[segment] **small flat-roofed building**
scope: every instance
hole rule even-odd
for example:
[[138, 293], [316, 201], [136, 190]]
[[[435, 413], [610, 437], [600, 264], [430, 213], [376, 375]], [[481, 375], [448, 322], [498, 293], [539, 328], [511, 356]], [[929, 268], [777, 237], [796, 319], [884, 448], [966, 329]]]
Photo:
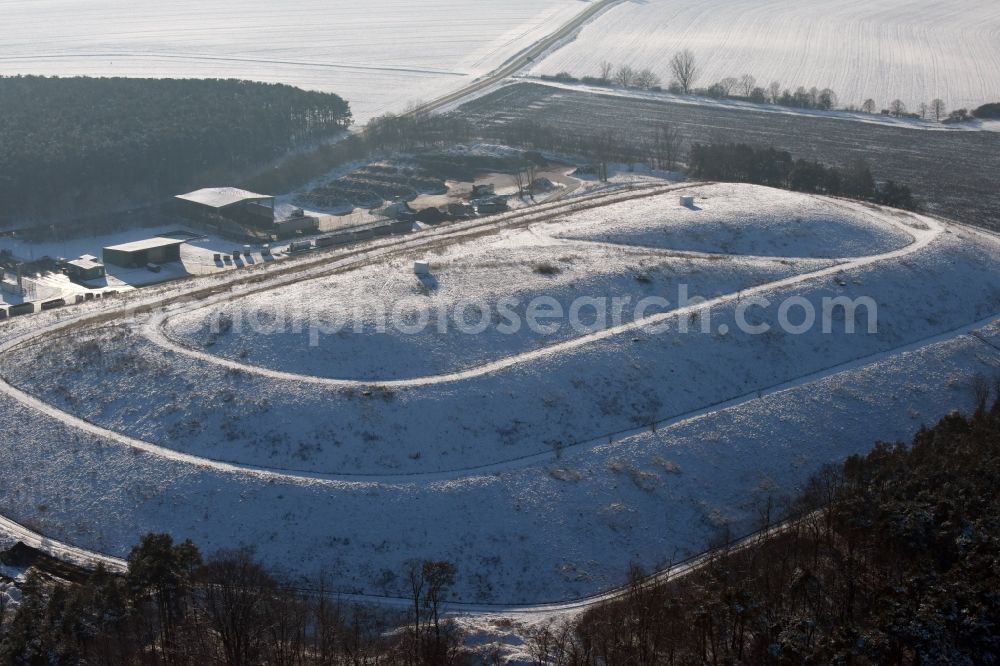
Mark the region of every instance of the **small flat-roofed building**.
[[274, 232], [279, 238], [288, 238], [299, 233], [316, 233], [319, 228], [319, 220], [311, 216], [300, 216], [275, 221], [273, 226]]
[[174, 197], [176, 207], [186, 216], [210, 222], [217, 218], [221, 218], [259, 229], [270, 229], [275, 223], [275, 197], [264, 195], [232, 187], [220, 187], [218, 188], [207, 188]]
[[75, 260], [65, 262], [65, 273], [70, 279], [84, 282], [99, 279], [105, 277], [106, 273], [104, 264], [100, 262], [92, 255], [85, 255]]
[[156, 237], [103, 248], [103, 255], [104, 263], [126, 268], [139, 268], [151, 263], [158, 264], [180, 261], [180, 247], [186, 241], [165, 237]]

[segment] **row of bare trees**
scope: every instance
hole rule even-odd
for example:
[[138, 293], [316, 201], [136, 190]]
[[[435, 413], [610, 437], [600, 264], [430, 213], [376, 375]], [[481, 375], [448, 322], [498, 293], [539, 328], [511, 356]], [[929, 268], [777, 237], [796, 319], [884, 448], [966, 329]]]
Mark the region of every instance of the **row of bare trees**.
[[[911, 112], [902, 100], [896, 99], [891, 102], [888, 108], [881, 111], [882, 115], [890, 115], [897, 118], [907, 117], [938, 122], [960, 122], [968, 119], [969, 114], [967, 109], [957, 109], [949, 113], [945, 103], [941, 98], [936, 98], [929, 103], [921, 102], [915, 112]], [[860, 108], [861, 112], [873, 114], [877, 112], [877, 106], [874, 100], [870, 98], [864, 102]]]
[[[694, 87], [701, 75], [701, 69], [693, 52], [685, 49], [674, 54], [668, 63], [672, 78], [667, 90], [679, 94], [699, 94], [720, 99], [736, 97], [760, 104], [767, 103], [797, 108], [830, 110], [838, 107], [838, 96], [829, 88], [806, 88], [801, 86], [795, 89], [784, 88], [780, 82], [773, 81], [766, 88], [758, 85], [757, 79], [751, 73], [737, 77], [727, 77], [704, 88]], [[583, 77], [584, 82], [650, 90], [661, 90], [661, 79], [652, 69], [637, 69], [628, 64], [617, 66], [608, 61], [602, 61], [598, 78]], [[944, 100], [937, 98], [928, 103], [920, 103], [916, 113], [911, 113], [903, 100], [895, 99], [880, 113], [897, 117], [913, 117], [940, 122], [962, 120], [968, 117], [967, 110], [958, 110], [949, 115]], [[847, 106], [847, 110], [858, 110], [871, 114], [878, 113], [879, 109], [874, 99], [868, 98], [859, 107]], [[578, 80], [566, 71], [550, 78], [559, 80], [574, 81]]]
[[650, 69], [634, 69], [628, 64], [616, 68], [611, 62], [605, 61], [600, 64], [600, 81], [607, 83], [613, 83], [622, 87], [644, 89], [648, 90], [661, 87], [661, 78]]
[[[607, 84], [614, 84], [625, 88], [659, 89], [662, 82], [660, 77], [650, 68], [634, 69], [631, 65], [625, 64], [617, 67], [609, 61], [601, 61], [598, 81]], [[691, 91], [694, 83], [698, 76], [699, 70], [693, 53], [687, 49], [674, 54], [670, 62], [671, 71], [674, 77], [671, 86], [676, 86], [685, 94]]]

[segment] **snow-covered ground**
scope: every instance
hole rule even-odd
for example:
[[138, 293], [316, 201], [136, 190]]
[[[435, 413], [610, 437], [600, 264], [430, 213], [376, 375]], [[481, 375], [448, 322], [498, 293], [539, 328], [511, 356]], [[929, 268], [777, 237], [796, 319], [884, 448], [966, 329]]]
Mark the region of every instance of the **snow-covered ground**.
[[569, 223], [546, 225], [545, 230], [557, 237], [654, 248], [735, 255], [756, 255], [768, 257], [790, 257], [840, 258], [873, 255], [901, 248], [913, 241], [909, 234], [874, 215], [865, 215], [834, 201], [797, 193], [739, 184], [718, 184], [692, 188], [680, 194], [695, 196], [694, 206], [678, 206], [678, 198], [660, 197], [604, 207], [574, 215]]
[[[408, 262], [352, 271], [224, 303], [221, 312], [234, 320], [213, 334], [206, 325], [217, 317], [211, 303], [194, 302], [165, 322], [169, 335], [189, 348], [155, 334], [160, 325], [117, 326], [29, 347], [3, 359], [6, 375], [19, 385], [87, 421], [161, 446], [228, 462], [303, 472], [348, 475], [433, 473], [494, 465], [576, 446], [616, 433], [647, 426], [944, 333], [1000, 311], [996, 240], [960, 228], [944, 229], [926, 218], [746, 186], [694, 186], [683, 191], [708, 195], [701, 212], [682, 209], [681, 216], [706, 213], [706, 230], [718, 223], [731, 251], [788, 249], [809, 257], [837, 248], [856, 255], [866, 244], [871, 250], [853, 261], [711, 255], [685, 257], [616, 245], [558, 241], [534, 228], [446, 248], [429, 279], [417, 280]], [[528, 327], [525, 303], [546, 295], [566, 311], [574, 298], [630, 297], [620, 322], [608, 318], [593, 334], [575, 329], [564, 316], [553, 334]], [[369, 306], [384, 297], [390, 311], [405, 301], [434, 312], [463, 303], [487, 306], [493, 313], [482, 333], [462, 332], [453, 316], [444, 332], [433, 321], [419, 330], [391, 326], [377, 334]], [[867, 307], [852, 314], [858, 332], [846, 332], [845, 312], [836, 311], [828, 333], [818, 324], [802, 335], [779, 331], [779, 302], [793, 295], [821, 310], [824, 297], [872, 298], [878, 331], [868, 333]], [[629, 228], [641, 230], [640, 239], [672, 230], [678, 221], [675, 193], [632, 202], [605, 226], [614, 233]], [[641, 298], [656, 295], [669, 301], [639, 314], [647, 318], [679, 308], [683, 284], [689, 297], [718, 297], [705, 334], [700, 319], [686, 313], [667, 320], [668, 331], [658, 333], [627, 327]], [[768, 199], [787, 202], [815, 231], [785, 245], [775, 215], [737, 216], [740, 202], [753, 211]], [[603, 223], [593, 210], [544, 225], [547, 230], [585, 232]], [[515, 297], [522, 326], [513, 334], [497, 325], [498, 298]], [[338, 305], [348, 315], [341, 333], [311, 327], [308, 307], [322, 316]], [[745, 297], [769, 299], [748, 312], [752, 324], [770, 324], [767, 334], [745, 333], [736, 318]]]
[[222, 0], [173, 0], [157, 3], [137, 3], [126, 0], [46, 0], [39, 2], [2, 2], [0, 8], [6, 29], [0, 39], [0, 74], [23, 74], [198, 78], [239, 78], [282, 83], [337, 93], [349, 101], [358, 122], [388, 111], [401, 111], [413, 102], [429, 100], [463, 86], [571, 20], [584, 6], [577, 0], [507, 0], [501, 3], [470, 0], [367, 0], [308, 0], [292, 3]]
[[[6, 470], [0, 490], [0, 514], [67, 542], [121, 556], [147, 530], [167, 530], [209, 549], [252, 544], [263, 559], [294, 574], [328, 573], [347, 592], [402, 594], [402, 563], [413, 557], [449, 558], [460, 567], [456, 596], [471, 602], [537, 602], [584, 595], [623, 581], [629, 562], [649, 568], [697, 552], [724, 526], [736, 534], [752, 528], [760, 504], [790, 496], [821, 465], [870, 448], [875, 440], [908, 439], [919, 426], [974, 401], [973, 379], [1000, 373], [1000, 238], [954, 225], [859, 204], [732, 186], [692, 186], [713, 194], [694, 210], [676, 211], [678, 191], [635, 202], [610, 219], [589, 211], [449, 247], [431, 258], [440, 297], [551, 293], [558, 301], [583, 288], [633, 295], [674, 286], [673, 278], [634, 279], [640, 267], [679, 266], [677, 275], [724, 294], [713, 307], [708, 334], [697, 320], [658, 315], [668, 330], [614, 329], [537, 348], [531, 340], [499, 351], [526, 360], [440, 381], [420, 375], [495, 357], [453, 336], [414, 335], [408, 349], [354, 339], [351, 354], [381, 357], [371, 364], [319, 354], [308, 369], [293, 337], [247, 336], [248, 358], [228, 357], [239, 346], [225, 341], [192, 350], [164, 346], [144, 322], [114, 322], [8, 352], [0, 360], [3, 377], [49, 403], [45, 409], [8, 391], [0, 392], [0, 455]], [[824, 296], [872, 297], [878, 306], [878, 332], [845, 332], [844, 316], [833, 318], [833, 332], [751, 334], [738, 331], [735, 314], [751, 297], [767, 297], [775, 307], [756, 306], [749, 319], [774, 324], [777, 304], [790, 295], [818, 304]], [[378, 277], [361, 269], [246, 298], [247, 307], [262, 307], [267, 295], [293, 298], [296, 289], [317, 300], [367, 300]], [[701, 241], [678, 215], [705, 214], [705, 228], [720, 227], [731, 252], [793, 251], [803, 257], [691, 256], [656, 248], [658, 235]], [[270, 375], [250, 364], [280, 361], [281, 344], [290, 350], [288, 369], [333, 377], [330, 383]], [[415, 288], [408, 260], [382, 269], [386, 294], [406, 294]], [[795, 211], [812, 232], [783, 243], [785, 211]], [[376, 382], [379, 364], [402, 366], [385, 374], [416, 378], [404, 387]], [[337, 384], [338, 370], [365, 366], [373, 381]], [[606, 232], [615, 242], [558, 239], [558, 234]], [[435, 367], [405, 368], [410, 359], [438, 353]], [[546, 256], [561, 272], [526, 269]], [[814, 257], [843, 254], [860, 258], [842, 262]], [[745, 279], [768, 284], [742, 289]], [[499, 266], [507, 277], [489, 279]]]
[[[714, 297], [831, 265], [829, 260], [755, 258], [733, 259], [558, 240], [529, 231], [512, 232], [491, 243], [462, 244], [433, 255], [418, 255], [430, 261], [431, 276], [415, 276], [412, 260], [398, 260], [299, 285], [295, 285], [171, 317], [166, 326], [168, 335], [180, 343], [247, 363], [302, 374], [375, 381], [453, 372], [580, 335], [568, 320], [556, 322], [555, 330], [532, 330], [525, 326], [515, 334], [481, 322], [501, 323], [500, 300], [514, 299], [505, 315], [526, 322], [530, 304], [539, 297], [551, 298], [567, 313], [577, 297], [629, 298], [631, 306], [620, 308], [620, 322], [633, 321], [636, 303], [645, 297], [675, 293], [678, 285], [687, 284], [691, 296]], [[579, 325], [588, 328], [598, 323], [598, 311], [590, 306], [580, 310]], [[666, 306], [651, 302], [647, 315], [677, 307], [676, 297]], [[426, 317], [427, 327], [416, 331], [420, 318]]]
[[[658, 197], [602, 207], [547, 224], [501, 234], [493, 241], [464, 243], [412, 258], [430, 261], [431, 276], [414, 276], [411, 258], [362, 269], [301, 285], [295, 285], [174, 316], [166, 327], [169, 335], [182, 343], [257, 365], [297, 373], [351, 379], [382, 380], [450, 372], [561, 340], [576, 334], [567, 321], [552, 333], [524, 330], [513, 336], [491, 327], [471, 335], [484, 310], [498, 318], [501, 298], [517, 299], [510, 311], [523, 320], [534, 297], [553, 297], [566, 312], [578, 297], [629, 297], [633, 305], [647, 296], [669, 295], [673, 305], [649, 308], [649, 313], [677, 307], [676, 287], [686, 285], [690, 296], [709, 298], [831, 265], [832, 258], [869, 255], [903, 248], [913, 240], [904, 230], [838, 203], [784, 191], [737, 185], [709, 185], [686, 190], [697, 197], [694, 209], [679, 206], [676, 198]], [[425, 315], [430, 326], [416, 334], [402, 332], [391, 325], [381, 332], [378, 323], [405, 311], [407, 328]], [[593, 325], [596, 311], [590, 307], [581, 312], [581, 324]], [[630, 322], [636, 310], [622, 307], [620, 322]]]
[[915, 111], [918, 104], [940, 97], [952, 108], [971, 107], [996, 100], [1000, 86], [1000, 6], [992, 0], [964, 0], [957, 4], [944, 4], [930, 0], [890, 0], [831, 3], [812, 0], [685, 2], [678, 0], [651, 0], [618, 4], [585, 27], [576, 40], [551, 54], [532, 69], [533, 74], [553, 74], [565, 70], [577, 75], [598, 75], [601, 61], [655, 70], [667, 84], [671, 77], [669, 61], [674, 52], [688, 47], [695, 55], [701, 68], [696, 85], [706, 87], [724, 78], [752, 74], [764, 88], [775, 79], [793, 90], [798, 86], [834, 88], [843, 104], [859, 105], [870, 96], [884, 109], [897, 97]]
[[695, 419], [602, 446], [582, 448], [497, 472], [455, 474], [452, 478], [290, 482], [215, 471], [146, 454], [69, 429], [59, 422], [0, 396], [0, 449], [6, 472], [0, 491], [0, 512], [43, 533], [104, 552], [122, 555], [147, 531], [158, 530], [193, 539], [207, 551], [236, 544], [254, 545], [258, 556], [292, 574], [332, 576], [340, 590], [403, 595], [402, 564], [412, 557], [448, 558], [460, 568], [456, 596], [467, 601], [520, 602], [555, 600], [583, 595], [624, 582], [629, 562], [651, 567], [701, 550], [724, 524], [736, 534], [752, 527], [760, 504], [793, 494], [818, 466], [870, 448], [875, 440], [908, 439], [922, 423], [931, 423], [954, 408], [971, 408], [974, 399], [969, 387], [974, 375], [996, 372], [1000, 353], [969, 336], [955, 339], [778, 394], [764, 396]]

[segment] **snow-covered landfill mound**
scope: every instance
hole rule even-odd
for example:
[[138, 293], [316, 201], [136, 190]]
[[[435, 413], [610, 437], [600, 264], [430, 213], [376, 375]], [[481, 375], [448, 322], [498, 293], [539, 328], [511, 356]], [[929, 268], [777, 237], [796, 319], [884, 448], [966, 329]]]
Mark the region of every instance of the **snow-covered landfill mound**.
[[29, 522], [47, 535], [112, 555], [123, 555], [143, 531], [165, 531], [193, 539], [206, 550], [251, 543], [260, 557], [293, 575], [329, 574], [343, 591], [403, 596], [403, 564], [412, 557], [451, 559], [459, 568], [455, 597], [474, 602], [517, 603], [574, 598], [623, 582], [630, 562], [649, 568], [698, 552], [722, 529], [737, 534], [752, 528], [760, 506], [789, 497], [822, 465], [871, 448], [876, 440], [908, 440], [921, 425], [974, 402], [976, 379], [1000, 375], [1000, 239], [918, 214], [744, 185], [694, 185], [671, 191], [406, 251], [389, 259], [237, 297], [222, 293], [176, 306], [164, 317], [111, 321], [49, 339], [35, 339], [0, 356], [0, 374], [10, 383], [0, 395], [0, 455], [11, 470], [0, 490], [0, 514]]

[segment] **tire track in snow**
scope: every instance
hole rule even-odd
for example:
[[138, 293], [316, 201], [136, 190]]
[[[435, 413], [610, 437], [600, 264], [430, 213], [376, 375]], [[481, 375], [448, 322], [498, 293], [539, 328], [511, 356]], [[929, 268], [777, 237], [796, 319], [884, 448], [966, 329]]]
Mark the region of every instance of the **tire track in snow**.
[[67, 544], [44, 536], [10, 519], [0, 516], [0, 533], [10, 537], [55, 558], [88, 568], [95, 568], [100, 565], [113, 572], [124, 572], [127, 567], [125, 560]]
[[[144, 334], [155, 344], [193, 359], [273, 379], [334, 388], [382, 388], [389, 389], [422, 387], [453, 383], [483, 376], [566, 352], [629, 332], [638, 331], [742, 299], [793, 286], [809, 281], [880, 262], [901, 258], [926, 248], [944, 229], [939, 223], [927, 216], [912, 216], [927, 225], [929, 230], [916, 232], [913, 228], [894, 219], [892, 215], [881, 211], [880, 220], [901, 230], [913, 239], [913, 243], [894, 251], [863, 257], [832, 259], [833, 265], [817, 270], [792, 276], [710, 299], [700, 303], [656, 314], [575, 338], [459, 371], [428, 376], [393, 380], [363, 380], [341, 379], [286, 372], [238, 362], [198, 350], [173, 340], [164, 333], [163, 328], [170, 317], [200, 309], [221, 302], [227, 298], [215, 298], [155, 317], [144, 327]], [[873, 209], [858, 203], [839, 201], [840, 205], [857, 213], [873, 215]]]
[[336, 63], [280, 59], [257, 58], [246, 56], [219, 56], [207, 54], [184, 54], [136, 51], [122, 51], [120, 52], [103, 52], [56, 54], [41, 54], [0, 56], [0, 62], [10, 62], [44, 60], [127, 58], [161, 60], [177, 60], [199, 62], [232, 62], [311, 67], [323, 69], [366, 72], [373, 71], [442, 76], [468, 76], [468, 72], [425, 68], [402, 67], [383, 65], [368, 65], [352, 63]]
[[[386, 488], [410, 486], [417, 483], [431, 485], [465, 478], [493, 476], [553, 460], [551, 450], [482, 465], [442, 471], [390, 474], [325, 473], [276, 467], [258, 467], [184, 453], [164, 446], [124, 435], [63, 411], [6, 383], [0, 383], [0, 392], [8, 394], [24, 405], [85, 433], [167, 460], [228, 474], [240, 475], [291, 484], [325, 486], [342, 489]], [[714, 413], [797, 388], [840, 373], [864, 367], [892, 357], [965, 336], [1000, 319], [1000, 312], [983, 319], [912, 343], [833, 366], [774, 385], [658, 421], [655, 429], [664, 429], [699, 420]], [[647, 425], [564, 445], [562, 453], [612, 444], [649, 432]]]

